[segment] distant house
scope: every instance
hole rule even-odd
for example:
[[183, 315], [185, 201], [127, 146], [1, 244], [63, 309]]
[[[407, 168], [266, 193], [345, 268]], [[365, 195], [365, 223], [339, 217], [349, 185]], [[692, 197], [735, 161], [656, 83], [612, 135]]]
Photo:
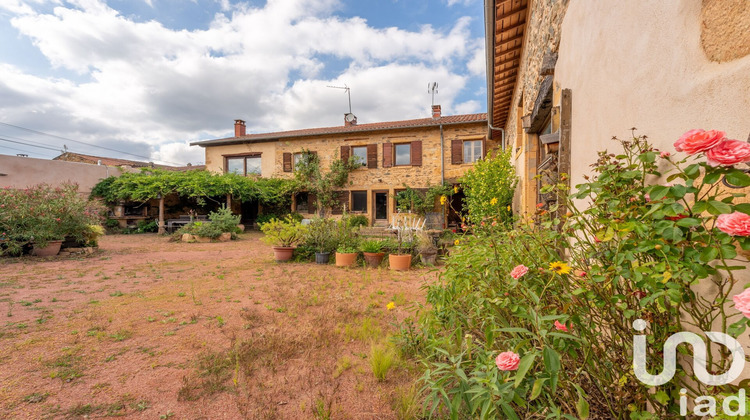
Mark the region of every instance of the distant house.
[[571, 185], [580, 184], [597, 157], [597, 151], [616, 148], [610, 139], [614, 136], [626, 138], [633, 126], [659, 149], [674, 152], [673, 143], [686, 131], [696, 128], [723, 130], [731, 139], [746, 140], [750, 131], [750, 29], [750, 7], [743, 1], [706, 0], [702, 1], [638, 1], [604, 0], [577, 2], [569, 1], [485, 0], [489, 121], [492, 127], [491, 138], [499, 140], [504, 137], [506, 145], [513, 150], [513, 159], [520, 179], [513, 206], [518, 212], [532, 212], [538, 204], [549, 205], [556, 197], [540, 194], [540, 184], [559, 173], [569, 173]]
[[95, 156], [69, 152], [66, 152], [52, 159], [63, 161], [84, 163], [98, 165], [138, 168], [154, 168], [174, 171], [197, 170], [204, 170], [206, 165], [193, 165], [189, 164], [185, 166], [179, 166], [159, 165], [152, 162], [145, 162], [114, 158]]
[[[486, 140], [487, 126], [486, 114], [442, 116], [440, 105], [434, 105], [431, 118], [363, 124], [359, 125], [352, 114], [346, 114], [344, 126], [313, 128], [271, 133], [247, 134], [245, 121], [235, 120], [235, 137], [191, 143], [205, 148], [206, 170], [218, 173], [232, 172], [250, 176], [291, 178], [296, 164], [304, 149], [318, 154], [324, 172], [333, 160], [339, 157], [359, 156], [362, 166], [349, 175], [349, 186], [339, 192], [339, 204], [332, 209], [334, 214], [341, 213], [343, 208], [353, 213], [365, 215], [372, 224], [386, 224], [396, 209], [394, 196], [406, 186], [416, 189], [425, 189], [443, 182], [456, 183], [462, 174], [498, 143]], [[315, 198], [303, 192], [294, 197], [293, 210], [306, 214], [313, 214], [317, 211]]]

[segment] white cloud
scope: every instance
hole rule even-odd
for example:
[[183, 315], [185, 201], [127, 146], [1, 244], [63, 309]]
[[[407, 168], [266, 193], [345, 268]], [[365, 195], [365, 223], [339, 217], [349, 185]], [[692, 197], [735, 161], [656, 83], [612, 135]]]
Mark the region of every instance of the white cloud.
[[447, 0], [446, 3], [449, 7], [455, 6], [456, 5], [469, 6], [476, 2], [476, 0]]
[[[196, 134], [219, 137], [232, 134], [232, 119], [243, 118], [252, 132], [343, 124], [343, 114], [348, 111], [345, 93], [325, 86], [346, 84], [352, 88], [352, 106], [361, 123], [424, 117], [429, 115], [430, 98], [426, 89], [427, 82], [439, 81], [441, 90], [435, 101], [442, 104], [444, 114], [478, 110], [476, 100], [453, 105], [470, 76], [483, 75], [483, 41], [471, 38], [468, 18], [459, 19], [448, 32], [426, 25], [413, 32], [397, 28], [375, 29], [360, 18], [343, 19], [332, 14], [339, 2], [332, 0], [271, 0], [262, 8], [216, 0], [231, 15], [217, 14], [206, 30], [172, 30], [156, 21], [134, 22], [99, 0], [72, 0], [73, 7], [55, 7], [51, 13], [33, 12], [34, 4], [11, 0], [0, 0], [0, 7], [15, 13], [11, 24], [31, 40], [55, 67], [77, 71], [87, 81], [76, 83], [70, 80], [39, 77], [0, 63], [0, 120], [72, 136], [99, 144], [128, 144], [144, 153], [152, 153], [155, 159], [180, 162], [202, 160], [203, 149], [188, 147], [185, 139], [196, 140]], [[335, 72], [326, 65], [331, 57], [349, 67]]]

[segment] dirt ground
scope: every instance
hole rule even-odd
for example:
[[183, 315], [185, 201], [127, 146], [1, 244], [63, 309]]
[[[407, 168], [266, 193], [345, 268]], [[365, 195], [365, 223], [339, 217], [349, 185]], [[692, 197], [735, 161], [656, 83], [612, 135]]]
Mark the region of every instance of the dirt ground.
[[[274, 263], [271, 249], [259, 241], [260, 233], [248, 233], [229, 243], [192, 244], [175, 242], [153, 235], [113, 235], [104, 237], [96, 254], [74, 257], [0, 259], [0, 336], [0, 419], [127, 417], [137, 419], [325, 419], [383, 419], [408, 417], [414, 393], [409, 387], [417, 371], [397, 355], [384, 380], [376, 380], [370, 362], [395, 354], [386, 337], [397, 330], [395, 323], [410, 315], [409, 305], [424, 299], [420, 287], [437, 276], [435, 272], [423, 269], [402, 273], [381, 269], [344, 269], [313, 264]], [[388, 310], [387, 303], [394, 302], [396, 308]]]

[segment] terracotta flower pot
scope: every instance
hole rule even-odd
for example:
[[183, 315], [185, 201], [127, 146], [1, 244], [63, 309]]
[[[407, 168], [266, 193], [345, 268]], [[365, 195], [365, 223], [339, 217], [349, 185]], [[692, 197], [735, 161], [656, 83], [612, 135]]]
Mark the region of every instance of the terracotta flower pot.
[[336, 252], [335, 256], [335, 260], [336, 266], [341, 267], [353, 266], [356, 262], [357, 253], [342, 253]]
[[59, 253], [63, 240], [55, 240], [53, 241], [48, 241], [47, 246], [43, 247], [39, 247], [34, 245], [31, 251], [31, 255], [43, 257], [55, 256]]
[[379, 267], [385, 255], [385, 254], [381, 252], [377, 253], [363, 252], [364, 258], [367, 263], [369, 267], [375, 268]]
[[391, 270], [401, 271], [405, 271], [409, 270], [411, 265], [412, 255], [410, 254], [389, 254], [389, 266]]
[[275, 259], [277, 262], [290, 261], [292, 258], [295, 247], [280, 247], [274, 246], [273, 248]]

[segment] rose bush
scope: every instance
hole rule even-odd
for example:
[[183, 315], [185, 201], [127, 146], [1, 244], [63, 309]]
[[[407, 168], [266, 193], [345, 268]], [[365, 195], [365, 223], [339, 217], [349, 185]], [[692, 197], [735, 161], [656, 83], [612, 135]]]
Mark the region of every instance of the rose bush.
[[[662, 368], [661, 346], [671, 334], [684, 330], [721, 331], [737, 338], [750, 324], [750, 292], [735, 294], [740, 285], [737, 273], [746, 270], [745, 264], [736, 261], [739, 247], [750, 250], [748, 223], [750, 204], [734, 202], [745, 194], [727, 191], [723, 184], [739, 187], [750, 187], [750, 175], [730, 166], [711, 166], [704, 156], [724, 140], [723, 132], [694, 130], [679, 139], [675, 148], [692, 155], [682, 160], [652, 147], [642, 136], [622, 141], [620, 153], [601, 152], [590, 176], [570, 194], [564, 184], [544, 186], [542, 193], [558, 193], [564, 208], [537, 209], [537, 218], [510, 231], [488, 225], [475, 224], [450, 256], [438, 282], [427, 287], [427, 304], [418, 311], [418, 327], [403, 328], [399, 341], [426, 366], [421, 382], [427, 405], [433, 413], [458, 418], [570, 418], [655, 419], [679, 418], [680, 389], [685, 388], [689, 397], [738, 392], [733, 385], [709, 388], [693, 378], [689, 363], [680, 366], [674, 381], [654, 389], [639, 382], [632, 371], [633, 321], [640, 318], [649, 322], [649, 370], [659, 372]], [[509, 351], [519, 354], [518, 368], [510, 374], [495, 363], [499, 353]], [[731, 359], [724, 357], [709, 357], [706, 368], [712, 372], [724, 372]], [[667, 186], [653, 182], [666, 177]], [[517, 267], [528, 267], [520, 277]]]

